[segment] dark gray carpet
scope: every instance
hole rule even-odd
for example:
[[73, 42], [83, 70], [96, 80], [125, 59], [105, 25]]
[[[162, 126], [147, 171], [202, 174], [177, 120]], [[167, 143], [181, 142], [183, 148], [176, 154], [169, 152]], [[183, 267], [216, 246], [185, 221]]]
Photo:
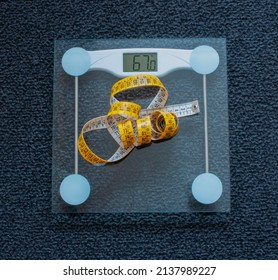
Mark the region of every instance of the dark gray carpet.
[[[278, 150], [277, 53], [277, 0], [247, 1], [176, 1], [117, 1], [104, 0], [100, 1], [0, 1], [1, 50], [0, 59], [1, 90], [0, 95], [1, 108], [0, 115], [1, 124], [0, 229], [0, 259], [207, 259], [278, 259], [278, 234], [277, 201], [278, 189], [277, 160]], [[230, 118], [230, 147], [232, 212], [228, 215], [166, 214], [103, 215], [89, 214], [83, 215], [51, 214], [52, 109], [53, 63], [54, 40], [69, 38], [119, 38], [206, 37], [227, 37], [229, 106]]]

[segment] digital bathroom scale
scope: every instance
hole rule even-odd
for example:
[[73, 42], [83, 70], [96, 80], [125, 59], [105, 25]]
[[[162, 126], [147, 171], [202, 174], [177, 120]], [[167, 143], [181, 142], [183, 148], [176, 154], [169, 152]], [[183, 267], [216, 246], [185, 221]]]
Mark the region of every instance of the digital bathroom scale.
[[184, 39], [67, 40], [55, 41], [54, 68], [53, 122], [53, 167], [52, 190], [52, 211], [58, 213], [151, 213], [156, 212], [167, 213], [190, 212], [228, 212], [230, 208], [229, 137], [228, 130], [228, 106], [225, 39], [211, 38], [190, 38]]

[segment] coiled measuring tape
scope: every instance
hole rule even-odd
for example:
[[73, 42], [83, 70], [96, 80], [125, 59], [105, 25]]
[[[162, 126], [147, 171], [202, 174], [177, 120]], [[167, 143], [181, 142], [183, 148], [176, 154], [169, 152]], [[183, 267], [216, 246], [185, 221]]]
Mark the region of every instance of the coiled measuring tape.
[[[95, 165], [101, 165], [107, 163], [115, 162], [122, 159], [130, 153], [134, 147], [136, 147], [148, 144], [152, 141], [168, 139], [174, 136], [178, 131], [178, 119], [182, 117], [193, 115], [199, 113], [198, 101], [187, 103], [165, 106], [168, 98], [168, 92], [163, 84], [156, 76], [148, 74], [139, 74], [122, 79], [113, 85], [110, 96], [110, 109], [107, 115], [94, 118], [87, 122], [83, 127], [78, 140], [78, 148], [80, 153], [85, 160]], [[106, 128], [114, 139], [118, 143], [119, 147], [115, 153], [108, 159], [104, 159], [94, 153], [89, 147], [84, 138], [84, 134], [94, 130]], [[156, 88], [157, 92], [154, 98], [146, 109], [141, 109], [141, 106], [133, 102], [127, 101], [119, 101], [116, 96], [127, 91], [135, 91], [135, 92], [148, 88]]]

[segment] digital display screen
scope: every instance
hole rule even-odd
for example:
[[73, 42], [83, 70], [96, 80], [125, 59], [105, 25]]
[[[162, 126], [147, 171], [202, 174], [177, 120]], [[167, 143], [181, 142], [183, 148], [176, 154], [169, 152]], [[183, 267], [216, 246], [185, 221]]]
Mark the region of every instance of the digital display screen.
[[124, 53], [123, 56], [123, 72], [148, 72], [157, 71], [157, 53]]

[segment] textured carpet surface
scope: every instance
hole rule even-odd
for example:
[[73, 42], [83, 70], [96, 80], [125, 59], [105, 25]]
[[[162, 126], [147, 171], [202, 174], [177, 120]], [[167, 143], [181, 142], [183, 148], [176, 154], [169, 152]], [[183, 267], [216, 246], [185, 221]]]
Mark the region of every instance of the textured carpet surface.
[[[0, 259], [208, 259], [277, 259], [278, 255], [278, 177], [277, 173], [278, 127], [277, 77], [278, 15], [277, 0], [247, 1], [176, 1], [118, 1], [0, 1], [0, 28], [1, 32], [0, 73], [1, 82], [0, 103], [1, 148], [0, 199]], [[54, 39], [115, 38], [207, 37], [226, 37], [227, 43], [230, 136], [231, 189], [231, 213], [223, 215], [155, 214], [82, 215], [52, 214], [51, 209], [52, 129], [52, 100]]]

